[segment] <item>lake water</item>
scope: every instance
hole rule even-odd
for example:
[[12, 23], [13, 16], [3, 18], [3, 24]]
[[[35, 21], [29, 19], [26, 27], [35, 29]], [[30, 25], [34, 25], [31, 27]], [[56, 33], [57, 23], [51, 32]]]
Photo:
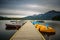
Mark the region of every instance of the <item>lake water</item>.
[[[8, 30], [6, 29], [6, 25], [4, 24], [13, 24], [17, 22], [10, 22], [13, 20], [0, 20], [0, 40], [9, 40], [11, 37], [17, 30]], [[19, 20], [20, 25], [21, 24], [25, 21], [21, 20], [23, 21]], [[14, 21], [15, 21], [15, 20], [14, 19]]]
[[[0, 40], [9, 40], [11, 37], [17, 30], [8, 30], [6, 29], [6, 25], [5, 24], [13, 23], [13, 24], [17, 22], [11, 22], [11, 20], [0, 20]], [[45, 23], [47, 23], [51, 26], [56, 30], [56, 33], [53, 35], [48, 35], [50, 36], [45, 35], [43, 36], [47, 39], [45, 40], [60, 40], [60, 21], [45, 21]], [[19, 22], [21, 24], [26, 21], [23, 20], [21, 21], [20, 19]], [[14, 19], [14, 21], [15, 21], [15, 20]]]
[[[46, 26], [49, 26], [52, 27], [53, 29], [55, 29], [56, 32], [55, 33], [43, 33], [43, 32], [39, 32], [42, 33], [42, 34], [46, 40], [60, 40], [60, 21], [52, 21], [52, 20], [39, 20], [38, 21], [37, 20], [32, 22], [32, 24], [42, 24], [43, 23], [43, 26], [45, 24]], [[43, 22], [42, 21], [43, 21]], [[42, 22], [42, 23], [41, 23]]]
[[60, 40], [60, 21], [44, 21], [47, 23], [56, 30], [56, 33], [52, 35], [47, 36], [45, 33], [44, 37], [47, 39], [45, 40]]

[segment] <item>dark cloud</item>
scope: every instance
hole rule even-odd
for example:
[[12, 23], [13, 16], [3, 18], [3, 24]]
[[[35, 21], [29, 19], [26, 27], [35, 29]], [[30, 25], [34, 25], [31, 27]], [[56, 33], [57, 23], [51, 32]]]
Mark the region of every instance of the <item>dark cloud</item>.
[[0, 0], [0, 4], [4, 5], [8, 4], [7, 5], [11, 4], [12, 5], [16, 4], [14, 5], [18, 4], [16, 5], [20, 4], [18, 5], [25, 4], [34, 4], [45, 5], [56, 5], [60, 6], [60, 0]]
[[[25, 10], [25, 11], [28, 11], [29, 10], [29, 11], [34, 11], [34, 12], [41, 12], [43, 13], [50, 10], [57, 10], [57, 11], [60, 11], [60, 0], [0, 0], [0, 10], [2, 10], [2, 12], [0, 11], [0, 14], [8, 14], [8, 15], [14, 15], [14, 14], [17, 15], [17, 13], [3, 13], [3, 10], [7, 9], [10, 10], [11, 9], [11, 10], [21, 10], [24, 11]], [[38, 5], [39, 7], [36, 7], [36, 8], [31, 7], [31, 8], [26, 6], [26, 5], [31, 5], [34, 6], [34, 5]], [[24, 13], [20, 13], [20, 15], [26, 15]], [[43, 6], [41, 7], [41, 6]], [[2, 9], [4, 9], [2, 10]], [[19, 15], [19, 13], [18, 14]], [[7, 11], [7, 10], [6, 10]], [[10, 11], [11, 12], [11, 11]], [[27, 14], [27, 13], [26, 14]]]

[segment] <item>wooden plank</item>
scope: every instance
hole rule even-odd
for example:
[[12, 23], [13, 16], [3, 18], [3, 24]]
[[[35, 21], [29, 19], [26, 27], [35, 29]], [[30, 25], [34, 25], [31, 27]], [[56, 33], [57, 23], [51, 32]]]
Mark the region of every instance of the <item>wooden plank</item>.
[[16, 33], [12, 36], [10, 40], [45, 40], [43, 36], [41, 34], [34, 26], [30, 21], [26, 21], [28, 22], [24, 24]]

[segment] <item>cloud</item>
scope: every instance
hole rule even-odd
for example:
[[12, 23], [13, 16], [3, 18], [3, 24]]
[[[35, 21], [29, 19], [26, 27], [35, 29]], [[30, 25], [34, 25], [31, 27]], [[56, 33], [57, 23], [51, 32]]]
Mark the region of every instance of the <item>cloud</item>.
[[1, 5], [0, 8], [0, 15], [27, 15], [40, 14], [44, 13], [48, 11], [53, 10], [60, 11], [60, 0], [1, 0], [0, 5]]
[[60, 10], [60, 9], [53, 6], [46, 6], [42, 5], [30, 4], [26, 4], [24, 5], [18, 5], [12, 8], [1, 8], [0, 11], [0, 15], [31, 15], [38, 14], [42, 14], [48, 11], [53, 10]]
[[7, 15], [29, 15], [38, 14], [40, 13], [32, 11], [20, 10], [16, 10], [6, 9], [2, 9], [4, 10], [0, 10], [0, 15], [4, 15], [2, 14]]

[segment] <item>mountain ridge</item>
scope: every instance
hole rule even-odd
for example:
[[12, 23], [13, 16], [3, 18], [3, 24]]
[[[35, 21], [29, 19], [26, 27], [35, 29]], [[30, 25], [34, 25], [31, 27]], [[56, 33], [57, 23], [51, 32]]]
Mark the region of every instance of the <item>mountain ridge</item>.
[[52, 11], [49, 11], [44, 14], [35, 15], [31, 16], [24, 17], [24, 19], [36, 20], [51, 20], [56, 16], [60, 16], [60, 11], [50, 10]]

